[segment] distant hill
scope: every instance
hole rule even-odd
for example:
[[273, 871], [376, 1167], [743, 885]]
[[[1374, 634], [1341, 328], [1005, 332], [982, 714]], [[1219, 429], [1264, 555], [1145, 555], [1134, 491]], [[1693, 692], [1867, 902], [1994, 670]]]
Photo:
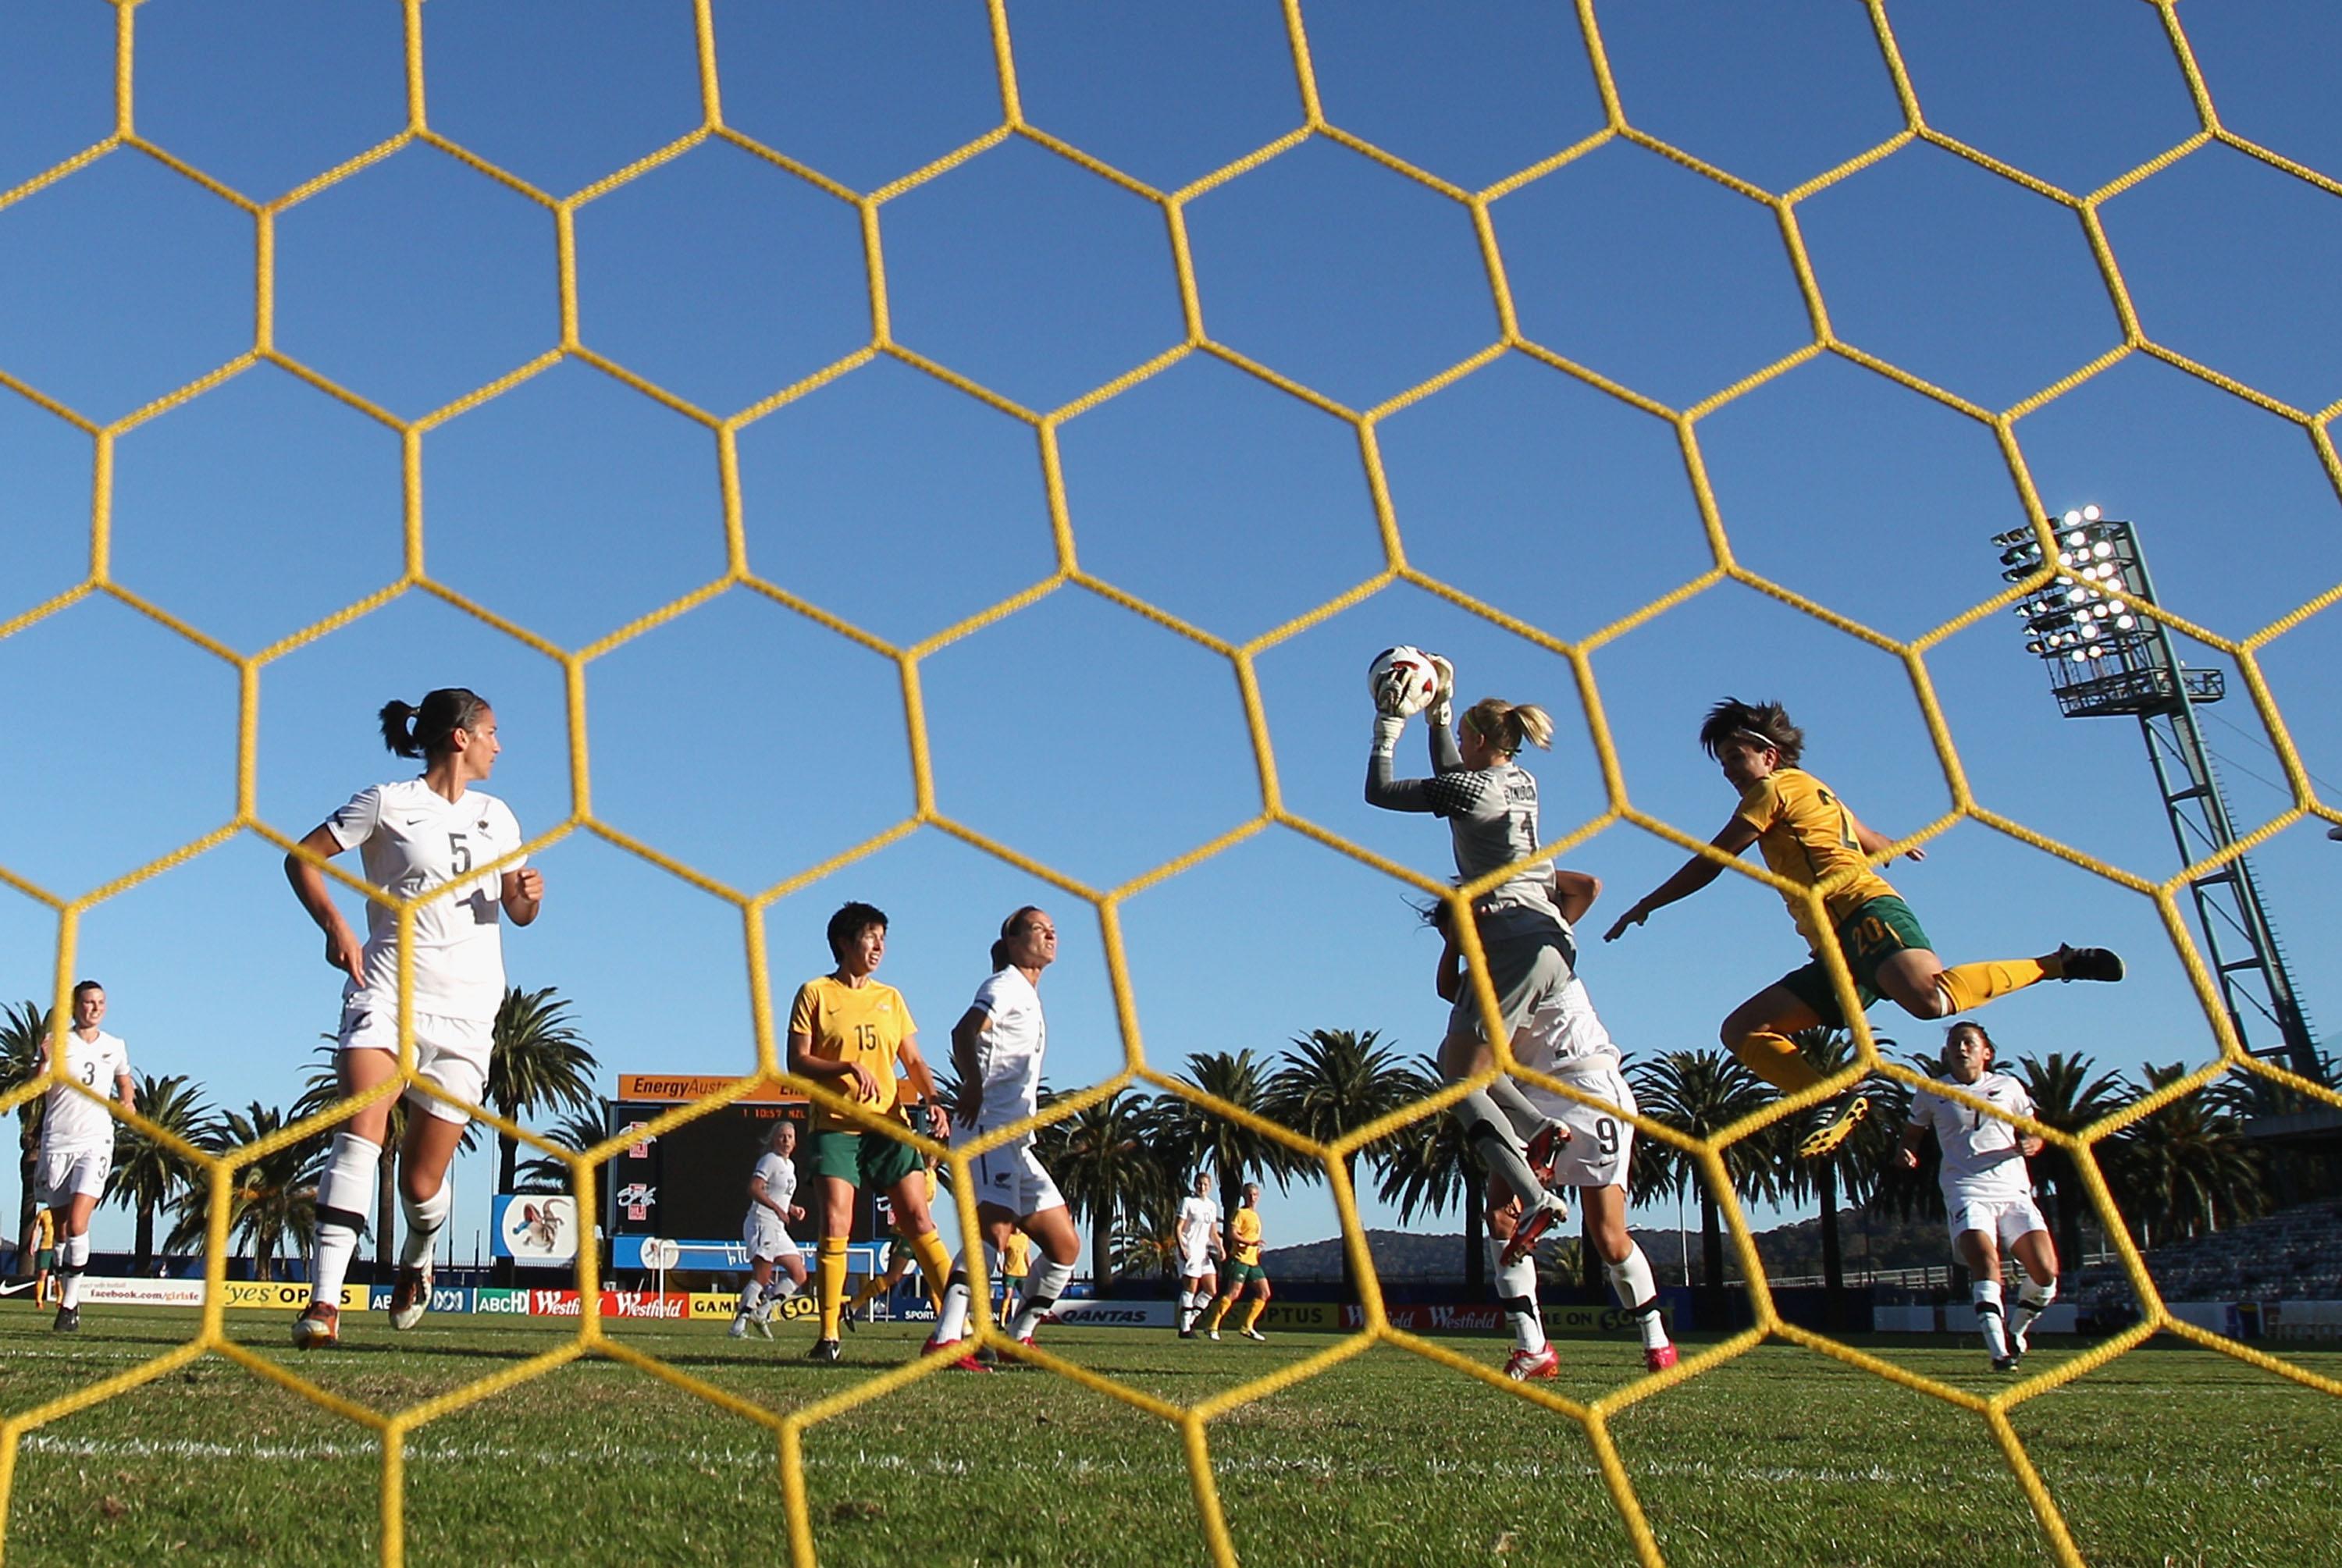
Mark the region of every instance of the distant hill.
[[[1847, 1209], [1840, 1214], [1840, 1240], [1849, 1273], [1867, 1264], [1882, 1270], [1940, 1266], [1950, 1260], [1941, 1220], [1907, 1221], [1887, 1215], [1872, 1215], [1867, 1224], [1861, 1210]], [[1378, 1275], [1394, 1282], [1463, 1277], [1464, 1239], [1460, 1233], [1422, 1233], [1376, 1229], [1366, 1234]], [[1756, 1233], [1756, 1245], [1768, 1273], [1791, 1277], [1821, 1273], [1820, 1220], [1817, 1217]], [[1263, 1259], [1272, 1280], [1338, 1280], [1342, 1274], [1341, 1241], [1338, 1237], [1266, 1251]], [[1672, 1230], [1636, 1229], [1633, 1233], [1664, 1283], [1680, 1283], [1685, 1246], [1696, 1273], [1701, 1243], [1696, 1228], [1682, 1235]], [[1726, 1272], [1727, 1281], [1740, 1278], [1737, 1256], [1727, 1237]]]

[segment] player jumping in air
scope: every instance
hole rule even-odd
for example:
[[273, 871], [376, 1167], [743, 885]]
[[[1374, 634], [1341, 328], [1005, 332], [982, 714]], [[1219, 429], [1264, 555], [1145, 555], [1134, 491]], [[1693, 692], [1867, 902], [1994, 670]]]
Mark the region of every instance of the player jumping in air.
[[[1532, 1101], [1566, 1128], [1549, 1185], [1577, 1187], [1585, 1206], [1587, 1237], [1623, 1309], [1636, 1321], [1647, 1369], [1661, 1371], [1679, 1359], [1660, 1315], [1654, 1271], [1626, 1226], [1626, 1183], [1633, 1149], [1635, 1097], [1621, 1070], [1621, 1054], [1594, 1010], [1583, 981], [1576, 977], [1530, 1012], [1514, 1040], [1520, 1064], [1569, 1084], [1604, 1103], [1587, 1105], [1527, 1083], [1522, 1086]], [[1559, 1362], [1543, 1330], [1533, 1252], [1513, 1246], [1523, 1205], [1501, 1177], [1490, 1175], [1486, 1186], [1490, 1235], [1506, 1245], [1500, 1254], [1496, 1284], [1516, 1340], [1504, 1371], [1516, 1381], [1556, 1377]], [[1462, 953], [1447, 929], [1449, 907], [1442, 903], [1430, 911], [1445, 939], [1436, 980], [1439, 995], [1451, 1002], [1463, 993]], [[1600, 884], [1589, 875], [1556, 871], [1556, 900], [1575, 916], [1593, 902]]]
[[[930, 1109], [929, 1135], [949, 1135], [931, 1072], [917, 1048], [915, 1023], [900, 993], [872, 977], [885, 955], [886, 915], [867, 903], [846, 903], [831, 917], [825, 934], [836, 965], [832, 973], [806, 982], [796, 994], [788, 1023], [788, 1071], [858, 1102], [867, 1112], [895, 1113], [899, 1100], [897, 1067]], [[818, 1102], [813, 1109], [813, 1151], [820, 1203], [816, 1262], [821, 1326], [808, 1359], [832, 1364], [841, 1360], [839, 1332], [855, 1202], [860, 1186], [884, 1189], [934, 1293], [941, 1292], [950, 1257], [936, 1230], [922, 1182], [920, 1153], [908, 1143], [862, 1128]]]
[[[993, 968], [953, 1031], [954, 1063], [961, 1094], [956, 1146], [1036, 1114], [1047, 1034], [1036, 983], [1057, 954], [1057, 934], [1051, 916], [1038, 907], [1024, 906], [1005, 919], [989, 954]], [[984, 1243], [1003, 1257], [1016, 1232], [1031, 1237], [1041, 1252], [1041, 1264], [1006, 1326], [1010, 1337], [1026, 1345], [1071, 1279], [1079, 1252], [1079, 1238], [1061, 1193], [1034, 1152], [1034, 1134], [1029, 1132], [970, 1159], [968, 1169]], [[930, 1350], [965, 1339], [972, 1301], [965, 1248], [954, 1265]]]
[[[1404, 780], [1394, 777], [1393, 753], [1406, 722], [1395, 693], [1376, 692], [1377, 711], [1365, 789], [1366, 803], [1384, 809], [1432, 814], [1448, 819], [1457, 877], [1467, 882], [1527, 860], [1539, 847], [1536, 780], [1514, 762], [1523, 744], [1549, 748], [1553, 724], [1544, 709], [1488, 698], [1474, 704], [1450, 734], [1453, 668], [1433, 656], [1439, 676], [1435, 696], [1423, 711], [1429, 731], [1433, 778]], [[1474, 902], [1477, 925], [1506, 1032], [1516, 1033], [1532, 1008], [1558, 992], [1573, 974], [1576, 946], [1568, 921], [1554, 903], [1546, 870], [1526, 866]], [[1567, 1210], [1542, 1179], [1561, 1129], [1502, 1074], [1457, 1101], [1454, 1109], [1485, 1166], [1522, 1196], [1526, 1208], [1514, 1243], [1525, 1251]], [[1436, 1060], [1442, 1075], [1451, 1083], [1485, 1073], [1496, 1065], [1474, 995], [1457, 997]]]
[[[78, 1332], [80, 1288], [89, 1254], [88, 1227], [92, 1214], [104, 1192], [113, 1159], [116, 1124], [103, 1104], [57, 1084], [46, 1090], [35, 1184], [38, 1204], [56, 1214], [61, 1233], [56, 1239], [60, 1303], [52, 1328], [57, 1332]], [[124, 1042], [98, 1027], [107, 1007], [105, 989], [94, 980], [77, 983], [72, 996], [73, 1025], [64, 1036], [63, 1071], [75, 1082], [118, 1102], [125, 1111], [135, 1109], [135, 1085]], [[42, 1036], [37, 1071], [47, 1072], [52, 1050], [49, 1037]]]
[[[2056, 1297], [2059, 1269], [2056, 1248], [2034, 1197], [2026, 1161], [2042, 1150], [2044, 1140], [1944, 1096], [1923, 1090], [1915, 1095], [1898, 1154], [1904, 1168], [1917, 1171], [1927, 1135], [1932, 1129], [1941, 1148], [1940, 1183], [1955, 1253], [1971, 1274], [1973, 1302], [1994, 1371], [2014, 1370], [2028, 1347], [2028, 1329]], [[1958, 1088], [2014, 1115], [2032, 1116], [2037, 1109], [2021, 1082], [1992, 1069], [1997, 1049], [1983, 1027], [1966, 1020], [1952, 1026], [1942, 1051], [1943, 1084]], [[2027, 1276], [2015, 1308], [2003, 1318], [2002, 1250], [2013, 1252]]]
[[[1738, 807], [1710, 843], [1731, 857], [1756, 844], [1773, 873], [1804, 889], [1836, 881], [1823, 901], [1862, 1004], [1866, 1008], [1883, 994], [1919, 1019], [1942, 1019], [2047, 979], [2118, 982], [2125, 973], [2121, 958], [2107, 949], [2062, 947], [2039, 958], [1989, 961], [1946, 968], [1908, 906], [1870, 864], [1892, 841], [1863, 825], [1831, 790], [1800, 767], [1804, 734], [1777, 703], [1753, 704], [1728, 698], [1709, 710], [1699, 740], [1740, 797]], [[1823, 940], [1799, 895], [1783, 894], [1814, 957], [1741, 1004], [1722, 1024], [1721, 1041], [1751, 1070], [1787, 1095], [1822, 1082], [1789, 1037], [1804, 1028], [1846, 1025], [1821, 951]], [[1720, 875], [1722, 864], [1696, 855], [1625, 913], [1604, 937], [1612, 942], [1658, 909], [1699, 891]], [[1868, 1112], [1867, 1097], [1853, 1092], [1816, 1109], [1797, 1154], [1817, 1158], [1837, 1147]], [[1907, 858], [1924, 859], [1924, 851], [1914, 847]]]
[[[503, 801], [470, 787], [487, 779], [500, 750], [495, 714], [485, 699], [463, 688], [427, 693], [419, 708], [395, 700], [378, 712], [384, 744], [397, 755], [425, 760], [422, 776], [366, 787], [302, 840], [300, 848], [322, 859], [358, 847], [365, 880], [397, 899], [435, 894], [414, 912], [412, 966], [413, 1033], [417, 1071], [450, 1095], [478, 1104], [485, 1090], [494, 1022], [505, 992], [501, 922], [527, 926], [542, 909], [543, 876], [517, 860], [493, 873], [475, 870], [517, 852], [523, 841], [516, 821]], [[285, 869], [296, 896], [325, 936], [325, 961], [346, 974], [335, 1062], [340, 1094], [351, 1097], [395, 1076], [399, 1063], [397, 911], [370, 899], [363, 944], [332, 899], [324, 873], [300, 856], [288, 854]], [[313, 1299], [293, 1328], [294, 1343], [304, 1349], [338, 1345], [338, 1309], [345, 1276], [375, 1195], [391, 1106], [385, 1097], [354, 1114], [335, 1134], [316, 1191]], [[389, 1313], [394, 1330], [411, 1329], [429, 1307], [432, 1249], [453, 1205], [447, 1166], [469, 1124], [468, 1113], [411, 1088], [398, 1185], [407, 1231]]]
[[[744, 1223], [744, 1242], [751, 1261], [751, 1279], [743, 1289], [729, 1336], [743, 1339], [753, 1323], [766, 1339], [772, 1338], [769, 1323], [773, 1306], [796, 1295], [806, 1284], [808, 1274], [799, 1251], [786, 1226], [791, 1221], [805, 1218], [805, 1210], [792, 1203], [797, 1181], [794, 1157], [796, 1141], [796, 1124], [785, 1118], [776, 1125], [746, 1185], [750, 1202]], [[776, 1267], [781, 1280], [775, 1283]]]
[[1254, 1298], [1239, 1332], [1255, 1342], [1266, 1340], [1256, 1325], [1273, 1293], [1261, 1259], [1263, 1233], [1258, 1207], [1262, 1188], [1258, 1183], [1246, 1183], [1241, 1190], [1240, 1203], [1231, 1223], [1233, 1243], [1220, 1293], [1206, 1324], [1208, 1339], [1218, 1342], [1221, 1321], [1238, 1297], [1250, 1290]]
[[1213, 1196], [1214, 1178], [1208, 1171], [1198, 1171], [1194, 1179], [1192, 1194], [1182, 1201], [1175, 1228], [1181, 1290], [1178, 1301], [1177, 1334], [1182, 1339], [1195, 1338], [1195, 1323], [1216, 1293], [1218, 1283], [1216, 1261], [1226, 1255], [1221, 1233], [1221, 1210]]

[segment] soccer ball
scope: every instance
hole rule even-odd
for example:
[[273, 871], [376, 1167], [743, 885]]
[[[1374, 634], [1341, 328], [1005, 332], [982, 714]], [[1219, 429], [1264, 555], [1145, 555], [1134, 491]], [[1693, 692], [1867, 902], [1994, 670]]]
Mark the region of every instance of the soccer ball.
[[1421, 712], [1436, 695], [1438, 676], [1430, 657], [1416, 646], [1402, 644], [1384, 650], [1372, 660], [1369, 669], [1369, 690], [1380, 713], [1408, 718]]

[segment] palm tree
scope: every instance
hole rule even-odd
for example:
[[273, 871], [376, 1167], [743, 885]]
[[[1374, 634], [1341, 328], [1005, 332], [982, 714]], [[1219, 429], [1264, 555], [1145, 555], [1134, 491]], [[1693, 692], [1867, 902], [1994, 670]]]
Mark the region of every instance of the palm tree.
[[[572, 1168], [565, 1162], [548, 1154], [534, 1154], [517, 1164], [515, 1192], [534, 1193], [569, 1193], [572, 1187]], [[602, 1142], [607, 1135], [603, 1112], [599, 1110], [572, 1112], [545, 1134], [547, 1141], [563, 1149], [582, 1151]]]
[[[1841, 1194], [1857, 1204], [1867, 1203], [1881, 1173], [1895, 1161], [1903, 1117], [1894, 1107], [1899, 1084], [1889, 1079], [1865, 1079], [1858, 1087], [1873, 1101], [1870, 1113], [1847, 1138], [1824, 1157], [1807, 1160], [1786, 1157], [1779, 1167], [1783, 1186], [1798, 1196], [1813, 1194], [1818, 1202], [1827, 1317], [1834, 1327], [1843, 1321], [1844, 1274], [1839, 1208]], [[1853, 1035], [1844, 1029], [1817, 1026], [1796, 1032], [1790, 1036], [1811, 1066], [1827, 1077], [1854, 1064], [1858, 1054]], [[1896, 1043], [1879, 1036], [1876, 1043], [1884, 1050]], [[1776, 1133], [1790, 1123], [1775, 1123]]]
[[[1719, 1050], [1668, 1052], [1637, 1067], [1632, 1084], [1641, 1113], [1651, 1119], [1695, 1137], [1708, 1137], [1764, 1105], [1771, 1097], [1771, 1091], [1731, 1056]], [[1690, 1155], [1670, 1145], [1657, 1151], [1658, 1140], [1647, 1140], [1665, 1162], [1661, 1190], [1680, 1193], [1688, 1188], [1696, 1192], [1701, 1213], [1703, 1284], [1717, 1288], [1723, 1282], [1724, 1254], [1719, 1211], [1714, 1195]], [[1767, 1195], [1775, 1189], [1778, 1165], [1766, 1138], [1760, 1134], [1736, 1142], [1724, 1152], [1725, 1166], [1736, 1192], [1745, 1196]]]
[[[2104, 1144], [2108, 1175], [2140, 1246], [2208, 1232], [2266, 1212], [2268, 1198], [2261, 1154], [2245, 1140], [2233, 1101], [2208, 1089], [2181, 1097], [2127, 1126]], [[2184, 1062], [2164, 1066], [2146, 1065], [2148, 1094], [2187, 1075]]]
[[[1176, 1095], [1158, 1098], [1159, 1135], [1166, 1156], [1179, 1168], [1182, 1178], [1196, 1168], [1210, 1168], [1225, 1206], [1232, 1207], [1236, 1192], [1253, 1176], [1276, 1180], [1282, 1189], [1295, 1169], [1291, 1150], [1273, 1138]], [[1250, 1049], [1234, 1053], [1197, 1053], [1187, 1057], [1187, 1074], [1179, 1081], [1244, 1110], [1266, 1116], [1266, 1073]]]
[[[1144, 1097], [1120, 1090], [1036, 1131], [1035, 1153], [1055, 1179], [1075, 1218], [1088, 1220], [1094, 1280], [1102, 1293], [1111, 1285], [1115, 1266], [1113, 1241], [1117, 1221], [1138, 1211], [1149, 1189], [1176, 1180], [1157, 1152], [1149, 1104]], [[1056, 1097], [1045, 1089], [1039, 1102], [1046, 1106]]]
[[[490, 1062], [485, 1092], [487, 1104], [507, 1121], [520, 1121], [541, 1111], [557, 1109], [582, 1112], [599, 1108], [594, 1084], [599, 1063], [569, 1020], [567, 1001], [556, 998], [551, 986], [529, 993], [515, 986], [506, 992], [495, 1020]], [[516, 1172], [518, 1139], [500, 1131], [496, 1134], [498, 1192], [512, 1192]]]
[[[205, 1178], [199, 1167], [183, 1154], [126, 1123], [116, 1123], [115, 1155], [106, 1194], [135, 1213], [134, 1271], [142, 1276], [152, 1267], [156, 1213], [181, 1204], [188, 1193], [201, 1189]], [[136, 1089], [136, 1105], [142, 1117], [158, 1127], [197, 1145], [215, 1114], [190, 1077], [181, 1074], [156, 1076], [141, 1074]]]
[[[29, 1000], [6, 1008], [0, 1017], [0, 1094], [31, 1082], [39, 1073], [42, 1048], [50, 1032], [50, 1014], [36, 1003]], [[29, 1233], [35, 1211], [36, 1167], [45, 1096], [35, 1094], [20, 1103], [15, 1110], [19, 1122], [20, 1211], [15, 1233], [19, 1237]]]
[[[1267, 1114], [1315, 1142], [1326, 1144], [1406, 1105], [1416, 1096], [1393, 1051], [1379, 1044], [1376, 1031], [1318, 1030], [1296, 1037], [1285, 1054], [1285, 1064], [1266, 1084], [1263, 1105]], [[1355, 1270], [1349, 1248], [1341, 1251], [1345, 1293], [1356, 1297]], [[1358, 1153], [1354, 1150], [1340, 1156], [1345, 1176], [1355, 1195]]]
[[[2097, 1074], [2095, 1060], [2086, 1054], [2053, 1053], [2045, 1059], [2021, 1057], [2015, 1073], [2035, 1104], [2035, 1120], [2061, 1131], [2077, 1132], [2099, 1121], [2135, 1095], [2132, 1088], [2117, 1071]], [[2048, 1144], [2029, 1162], [2033, 1171], [2053, 1192], [2052, 1210], [2057, 1252], [2067, 1269], [2079, 1268], [2082, 1259], [2082, 1219], [2090, 1203], [2074, 1156], [2056, 1144]]]
[[[250, 1243], [256, 1281], [274, 1280], [275, 1260], [290, 1243], [292, 1251], [305, 1257], [314, 1229], [316, 1181], [331, 1142], [331, 1132], [320, 1131], [285, 1145], [231, 1173], [230, 1244]], [[222, 1112], [205, 1129], [201, 1146], [216, 1153], [240, 1148], [282, 1129], [295, 1118], [255, 1101], [243, 1112]], [[192, 1191], [165, 1246], [175, 1252], [201, 1248], [206, 1243], [208, 1189]]]
[[[1420, 1119], [1374, 1144], [1370, 1152], [1380, 1174], [1377, 1198], [1396, 1207], [1403, 1223], [1412, 1223], [1419, 1212], [1443, 1215], [1450, 1202], [1460, 1204], [1464, 1226], [1464, 1281], [1468, 1298], [1477, 1300], [1487, 1286], [1483, 1208], [1479, 1200], [1484, 1174], [1456, 1117], [1442, 1112]], [[1419, 1099], [1436, 1091], [1443, 1082], [1433, 1058], [1418, 1055], [1414, 1065], [1396, 1072], [1405, 1099]]]

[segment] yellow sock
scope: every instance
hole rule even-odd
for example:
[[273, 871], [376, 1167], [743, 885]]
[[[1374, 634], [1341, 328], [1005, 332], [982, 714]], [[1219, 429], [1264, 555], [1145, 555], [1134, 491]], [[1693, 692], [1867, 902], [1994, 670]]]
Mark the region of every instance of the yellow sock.
[[883, 1276], [870, 1276], [846, 1303], [842, 1312], [848, 1316], [857, 1314], [881, 1293], [884, 1287]]
[[1937, 984], [1949, 1003], [1951, 1013], [1964, 1012], [1981, 1005], [1996, 998], [2053, 977], [2051, 967], [2034, 958], [1968, 964], [1943, 971]]
[[948, 1284], [952, 1265], [950, 1253], [937, 1231], [932, 1230], [910, 1238], [910, 1243], [923, 1275], [927, 1296], [940, 1306], [940, 1300]]
[[1755, 1030], [1732, 1045], [1733, 1053], [1750, 1071], [1787, 1094], [1807, 1088], [1820, 1082], [1822, 1077], [1805, 1059], [1794, 1043], [1785, 1035], [1764, 1029]]
[[1215, 1302], [1205, 1326], [1208, 1332], [1217, 1332], [1231, 1298], [1222, 1296]]
[[1251, 1333], [1268, 1303], [1265, 1298], [1253, 1298], [1244, 1321], [1240, 1326], [1242, 1332]]
[[817, 1243], [816, 1262], [820, 1318], [819, 1338], [826, 1340], [838, 1339], [840, 1333], [840, 1320], [847, 1267], [847, 1243], [844, 1238], [823, 1236]]

